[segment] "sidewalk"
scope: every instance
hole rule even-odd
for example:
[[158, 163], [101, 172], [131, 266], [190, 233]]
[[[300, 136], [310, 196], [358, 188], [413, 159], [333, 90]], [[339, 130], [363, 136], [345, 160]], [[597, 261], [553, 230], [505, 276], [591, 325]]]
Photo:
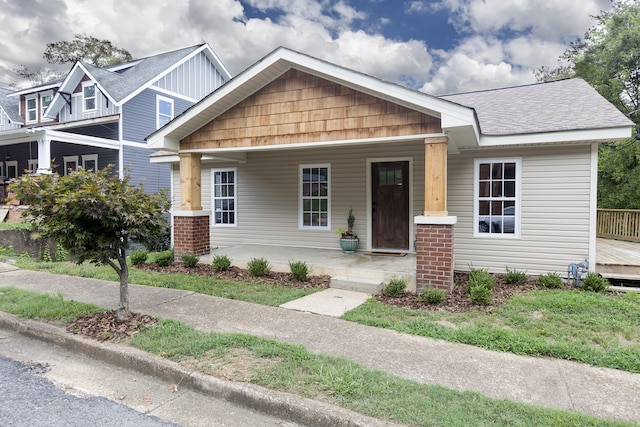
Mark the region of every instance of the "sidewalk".
[[[239, 332], [302, 345], [311, 351], [348, 358], [373, 369], [383, 370], [400, 377], [430, 384], [437, 384], [454, 389], [476, 391], [488, 396], [552, 408], [565, 409], [603, 417], [640, 423], [640, 375], [604, 368], [596, 368], [574, 362], [544, 358], [535, 358], [489, 351], [466, 345], [445, 342], [352, 323], [332, 317], [214, 297], [184, 291], [135, 285], [130, 285], [131, 311], [179, 320], [202, 330], [222, 332]], [[0, 264], [0, 287], [9, 286], [46, 293], [60, 293], [67, 299], [93, 303], [108, 308], [115, 308], [118, 300], [118, 284], [111, 282], [16, 269], [6, 264]]]

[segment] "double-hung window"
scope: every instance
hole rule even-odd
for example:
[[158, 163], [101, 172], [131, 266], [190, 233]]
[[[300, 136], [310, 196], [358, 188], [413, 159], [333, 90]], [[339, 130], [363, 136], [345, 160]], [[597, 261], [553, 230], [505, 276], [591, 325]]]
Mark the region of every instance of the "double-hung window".
[[83, 155], [82, 158], [82, 167], [84, 170], [91, 171], [97, 171], [98, 165], [98, 155], [96, 154], [92, 154], [88, 155]]
[[78, 165], [79, 157], [77, 156], [63, 156], [64, 168], [64, 175], [68, 175], [72, 172], [77, 170], [78, 169]]
[[174, 103], [172, 99], [160, 96], [157, 96], [157, 129], [163, 126], [173, 119], [174, 115]]
[[44, 93], [46, 94], [41, 94], [40, 99], [40, 117], [41, 121], [52, 120], [50, 119], [45, 117], [45, 112], [50, 104], [53, 96], [52, 93]]
[[36, 95], [26, 98], [26, 123], [32, 123], [37, 121], [38, 107], [37, 97]]
[[235, 226], [237, 222], [236, 200], [237, 172], [235, 168], [229, 169], [212, 169], [213, 202], [214, 226]]
[[97, 107], [96, 100], [96, 85], [92, 82], [83, 83], [83, 111], [95, 111]]
[[300, 165], [300, 224], [301, 228], [322, 229], [330, 229], [329, 219], [330, 205], [330, 165]]
[[518, 236], [520, 228], [520, 209], [519, 205], [520, 195], [520, 179], [521, 159], [482, 159], [475, 161], [475, 208], [474, 234], [480, 236]]

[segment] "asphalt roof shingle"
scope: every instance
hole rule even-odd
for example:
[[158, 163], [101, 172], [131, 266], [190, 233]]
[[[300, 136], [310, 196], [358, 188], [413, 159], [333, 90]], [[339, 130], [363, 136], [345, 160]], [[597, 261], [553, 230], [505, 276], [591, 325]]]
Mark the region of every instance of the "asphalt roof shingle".
[[603, 97], [584, 80], [577, 78], [574, 78], [514, 87], [439, 96], [443, 99], [472, 108], [476, 111], [482, 135], [511, 135], [576, 130], [597, 129], [630, 126], [634, 123]]

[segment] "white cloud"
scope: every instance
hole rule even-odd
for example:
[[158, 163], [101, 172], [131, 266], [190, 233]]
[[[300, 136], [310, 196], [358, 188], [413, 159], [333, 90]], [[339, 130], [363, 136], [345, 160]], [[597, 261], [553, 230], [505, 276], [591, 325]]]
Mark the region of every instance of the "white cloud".
[[[86, 33], [111, 41], [117, 46], [127, 49], [137, 58], [208, 41], [232, 74], [237, 74], [278, 46], [285, 46], [373, 76], [415, 87], [422, 87], [432, 94], [524, 83], [534, 80], [532, 70], [541, 65], [555, 66], [556, 59], [564, 50], [568, 39], [582, 34], [594, 23], [588, 16], [610, 6], [608, 0], [442, 0], [437, 4], [426, 0], [403, 2], [404, 8], [425, 14], [435, 10], [448, 10], [460, 31], [458, 44], [447, 51], [429, 51], [426, 42], [416, 35], [410, 40], [391, 39], [382, 35], [385, 27], [402, 24], [383, 16], [369, 16], [348, 0], [242, 0], [191, 0], [187, 1], [139, 0], [132, 2], [112, 0], [0, 0], [0, 80], [0, 84], [9, 83], [11, 69], [23, 64], [36, 68], [45, 65], [42, 56], [46, 43], [70, 39], [74, 33]], [[267, 13], [274, 18], [248, 18], [243, 4]], [[371, 2], [370, 9], [389, 7], [388, 2]]]

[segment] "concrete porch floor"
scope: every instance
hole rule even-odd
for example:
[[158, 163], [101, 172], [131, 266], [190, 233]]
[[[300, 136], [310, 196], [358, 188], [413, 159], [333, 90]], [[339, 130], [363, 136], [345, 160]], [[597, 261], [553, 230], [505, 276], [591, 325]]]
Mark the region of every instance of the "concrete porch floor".
[[254, 245], [234, 245], [232, 246], [212, 247], [211, 254], [202, 256], [200, 262], [210, 263], [215, 255], [225, 255], [229, 257], [233, 265], [245, 269], [247, 264], [252, 258], [264, 258], [271, 264], [274, 271], [290, 272], [289, 261], [305, 261], [310, 268], [312, 275], [328, 275], [332, 277], [343, 276], [354, 279], [365, 279], [378, 280], [385, 283], [394, 277], [407, 279], [408, 285], [407, 289], [415, 291], [416, 283], [416, 256], [412, 253], [401, 256], [375, 255], [368, 255], [364, 252], [359, 252], [352, 254], [346, 254], [339, 250]]

